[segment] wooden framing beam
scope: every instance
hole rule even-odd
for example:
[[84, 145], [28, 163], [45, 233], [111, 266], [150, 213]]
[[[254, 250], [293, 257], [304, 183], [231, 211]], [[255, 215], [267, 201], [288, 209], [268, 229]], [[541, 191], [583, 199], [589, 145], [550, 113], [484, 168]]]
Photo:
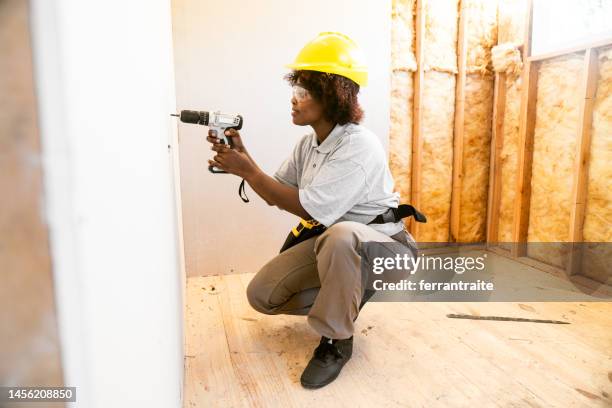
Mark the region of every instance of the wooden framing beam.
[[582, 249], [580, 245], [573, 245], [583, 241], [583, 228], [587, 194], [588, 175], [591, 140], [593, 111], [594, 100], [597, 88], [599, 65], [597, 50], [590, 48], [585, 51], [583, 72], [581, 82], [581, 97], [579, 109], [579, 122], [577, 132], [576, 154], [575, 161], [572, 205], [570, 219], [569, 241], [571, 246], [567, 266], [568, 275], [579, 274], [582, 255]]
[[460, 242], [460, 220], [461, 200], [463, 173], [463, 152], [464, 136], [465, 114], [465, 95], [467, 55], [467, 39], [466, 30], [468, 7], [467, 9], [465, 0], [460, 0], [458, 31], [457, 49], [458, 59], [458, 72], [456, 82], [455, 115], [454, 122], [453, 153], [452, 185], [451, 196], [450, 225], [449, 242]]
[[603, 47], [608, 46], [612, 43], [612, 37], [607, 39], [597, 41], [586, 44], [582, 44], [572, 47], [561, 50], [543, 54], [534, 56], [530, 56], [528, 59], [532, 62], [537, 61], [541, 61], [558, 57], [565, 55], [574, 53], [579, 52], [586, 51], [591, 48], [599, 48]]
[[514, 214], [513, 247], [512, 252], [513, 256], [524, 256], [526, 253], [526, 247], [529, 218], [531, 191], [531, 181], [534, 134], [536, 114], [537, 87], [539, 63], [531, 63], [527, 62], [523, 74], [523, 85], [521, 101], [521, 109], [519, 121], [519, 147], [518, 168]]
[[490, 158], [489, 181], [489, 188], [487, 212], [487, 231], [486, 240], [488, 244], [498, 243], [499, 237], [499, 215], [501, 199], [501, 165], [500, 158], [503, 145], [504, 125], [506, 98], [506, 72], [495, 74], [493, 117], [492, 136]]
[[531, 189], [531, 178], [533, 147], [533, 138], [536, 114], [537, 82], [539, 63], [529, 61], [531, 50], [531, 40], [533, 16], [533, 0], [529, 0], [526, 16], [526, 21], [523, 45], [523, 59], [524, 63], [522, 75], [521, 103], [519, 121], [519, 150], [515, 208], [514, 209], [513, 242], [512, 255], [516, 257], [525, 255], [527, 238]]
[[[422, 124], [423, 112], [421, 107], [423, 96], [424, 63], [423, 44], [425, 32], [425, 17], [424, 0], [417, 0], [416, 8], [415, 27], [415, 53], [417, 69], [414, 75], [413, 125], [412, 142], [412, 166], [411, 189], [411, 204], [421, 211], [421, 191], [422, 177], [421, 173], [423, 144], [422, 135]], [[412, 217], [409, 228], [411, 233], [417, 241], [419, 238], [419, 224]]]

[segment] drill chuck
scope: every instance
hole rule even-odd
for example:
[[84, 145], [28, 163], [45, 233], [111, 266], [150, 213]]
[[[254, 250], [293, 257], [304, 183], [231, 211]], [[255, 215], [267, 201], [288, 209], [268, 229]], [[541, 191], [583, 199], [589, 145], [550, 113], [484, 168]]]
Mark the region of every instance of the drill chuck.
[[209, 122], [209, 112], [205, 111], [182, 110], [180, 114], [180, 120], [185, 123], [198, 124], [207, 126]]

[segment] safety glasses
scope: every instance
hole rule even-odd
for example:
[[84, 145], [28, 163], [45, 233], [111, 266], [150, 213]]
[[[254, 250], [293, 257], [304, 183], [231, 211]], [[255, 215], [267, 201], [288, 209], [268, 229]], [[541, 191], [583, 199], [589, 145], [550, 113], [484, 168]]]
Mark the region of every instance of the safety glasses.
[[295, 99], [299, 102], [303, 101], [307, 99], [311, 96], [308, 90], [299, 85], [294, 85], [292, 88], [292, 94]]

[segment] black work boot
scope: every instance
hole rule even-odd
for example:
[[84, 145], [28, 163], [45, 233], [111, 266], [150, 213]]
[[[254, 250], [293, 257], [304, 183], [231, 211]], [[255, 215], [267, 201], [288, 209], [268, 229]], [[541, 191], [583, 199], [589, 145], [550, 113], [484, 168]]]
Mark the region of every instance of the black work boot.
[[352, 353], [353, 337], [342, 340], [331, 340], [326, 337], [322, 337], [319, 346], [315, 349], [312, 357], [301, 376], [301, 383], [304, 388], [314, 389], [322, 387], [330, 383], [337, 378], [342, 368], [351, 357]]

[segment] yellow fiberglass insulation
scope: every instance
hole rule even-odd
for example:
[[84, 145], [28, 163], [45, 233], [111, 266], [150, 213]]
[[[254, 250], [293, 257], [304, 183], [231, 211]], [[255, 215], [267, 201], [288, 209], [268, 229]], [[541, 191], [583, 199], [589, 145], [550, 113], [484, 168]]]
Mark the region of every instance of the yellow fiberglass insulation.
[[411, 177], [412, 124], [413, 90], [413, 80], [411, 72], [398, 71], [392, 73], [391, 82], [391, 104], [390, 111], [391, 117], [389, 147], [389, 158], [390, 168], [394, 178], [396, 191], [400, 193], [401, 201], [406, 203], [410, 202]]
[[599, 60], [599, 76], [593, 111], [593, 115], [587, 196], [583, 235], [585, 241], [600, 242], [612, 242], [612, 48], [600, 52]]
[[415, 0], [392, 0], [392, 44], [391, 63], [392, 67], [391, 80], [390, 132], [389, 141], [389, 158], [390, 168], [394, 178], [396, 191], [400, 193], [402, 202], [410, 202], [411, 178], [412, 121], [413, 107], [413, 73], [416, 69], [416, 62], [414, 54], [414, 14]]
[[400, 70], [412, 72], [416, 70], [416, 61], [414, 53], [414, 14], [415, 0], [393, 0], [392, 5], [391, 45], [391, 65], [392, 71]]
[[447, 242], [449, 237], [450, 205], [452, 181], [453, 141], [457, 60], [456, 52], [458, 20], [458, 0], [428, 0], [423, 3], [424, 9], [423, 64], [424, 74], [422, 84], [422, 99], [420, 108], [422, 112], [422, 132], [420, 136], [422, 143], [420, 177], [420, 209], [428, 218], [428, 223], [419, 225], [418, 239], [423, 242]]
[[[528, 242], [566, 242], [569, 237], [570, 210], [573, 204], [572, 192], [574, 179], [574, 173], [580, 98], [580, 79], [582, 72], [584, 58], [582, 54], [570, 54], [570, 55], [543, 62], [539, 69], [534, 137], [528, 235]], [[537, 246], [537, 250], [532, 246], [528, 251], [528, 256], [553, 265], [564, 266], [567, 253], [551, 246]]]
[[497, 0], [464, 0], [462, 3], [463, 12], [466, 17], [466, 26], [464, 35], [467, 37], [466, 65], [468, 73], [479, 73], [484, 74], [492, 72], [491, 55], [491, 49], [497, 42]]
[[465, 114], [463, 144], [463, 175], [461, 193], [460, 227], [459, 236], [461, 242], [484, 242], [486, 237], [487, 203], [488, 197], [489, 169], [493, 98], [493, 79], [491, 75], [469, 74], [466, 79], [465, 94]]
[[[599, 76], [593, 111], [593, 115], [587, 195], [583, 234], [584, 241], [591, 242], [612, 242], [612, 47], [599, 52]], [[595, 245], [586, 250], [583, 256], [582, 274], [601, 282], [609, 282], [612, 278], [612, 268], [610, 268], [609, 261], [612, 257], [612, 245]]]
[[499, 0], [498, 11], [498, 43], [512, 43], [516, 45], [521, 45], [524, 40], [525, 25], [528, 0]]
[[455, 75], [444, 72], [434, 71], [424, 73], [422, 106], [423, 110], [422, 135], [421, 135], [423, 146], [422, 151], [421, 182], [421, 202], [419, 210], [427, 215], [428, 223], [419, 225], [419, 242], [447, 242], [449, 235], [449, 224], [452, 175], [454, 114], [455, 108]]
[[505, 73], [512, 79], [520, 75], [523, 66], [520, 51], [513, 43], [503, 43], [492, 48], [492, 60], [493, 68], [496, 72]]
[[486, 229], [489, 169], [494, 77], [492, 75], [491, 48], [497, 41], [497, 1], [465, 0], [461, 2], [461, 11], [465, 21], [464, 34], [466, 41], [466, 78], [464, 95], [462, 177], [460, 197], [459, 231], [457, 239], [461, 242], [483, 242], [486, 238]]
[[455, 73], [457, 72], [457, 60], [456, 49], [458, 17], [458, 0], [428, 0], [424, 2], [425, 24], [425, 30], [423, 50], [424, 60], [424, 70], [434, 70]]

